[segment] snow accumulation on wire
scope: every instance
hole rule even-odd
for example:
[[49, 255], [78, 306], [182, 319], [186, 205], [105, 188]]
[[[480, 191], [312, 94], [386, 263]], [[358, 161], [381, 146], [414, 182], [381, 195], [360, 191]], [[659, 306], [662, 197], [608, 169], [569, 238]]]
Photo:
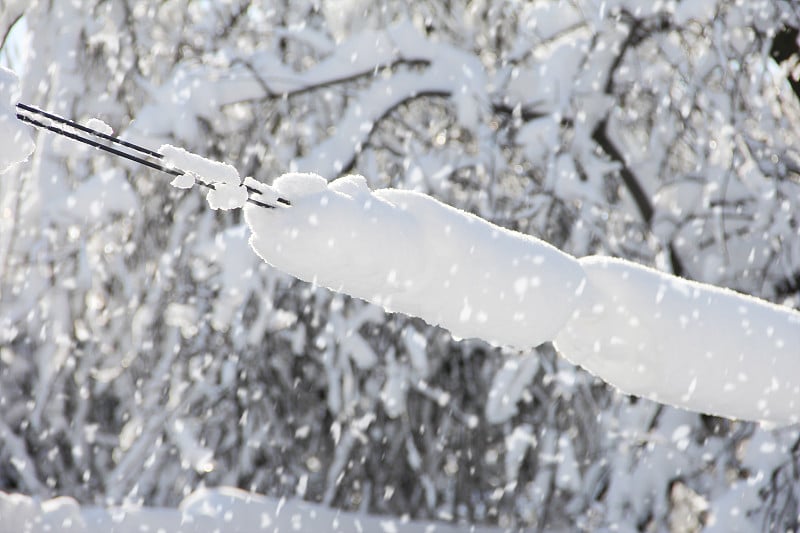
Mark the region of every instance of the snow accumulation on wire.
[[85, 123], [86, 127], [93, 129], [107, 135], [113, 135], [113, 128], [106, 123], [101, 120], [97, 118], [91, 118]]
[[173, 179], [172, 185], [179, 188], [191, 188], [197, 179], [211, 187], [207, 197], [208, 203], [212, 209], [228, 210], [243, 207], [248, 197], [247, 192], [237, 171], [234, 167], [226, 163], [217, 162], [187, 151], [182, 148], [166, 144], [160, 147], [158, 152], [164, 156], [164, 163], [186, 173]]
[[4, 173], [17, 164], [26, 160], [34, 150], [34, 143], [29, 133], [28, 128], [16, 119], [15, 103], [19, 95], [19, 80], [15, 73], [0, 66], [0, 174]]
[[282, 176], [264, 190], [291, 200], [290, 209], [273, 210], [245, 205], [245, 218], [252, 232], [250, 245], [266, 262], [297, 277], [445, 327], [458, 337], [477, 337], [495, 344], [529, 348], [552, 339], [563, 355], [623, 391], [692, 410], [729, 417], [783, 424], [798, 422], [800, 408], [800, 313], [734, 292], [668, 275], [624, 260], [599, 257], [574, 258], [533, 237], [506, 230], [420, 193], [390, 189], [371, 191], [362, 176], [348, 176], [329, 183], [318, 175], [293, 173]]
[[625, 392], [692, 410], [734, 418], [768, 421], [777, 424], [796, 423], [800, 418], [800, 314], [787, 308], [729, 290], [683, 279], [623, 260], [604, 257], [585, 257], [578, 260], [588, 278], [587, 287], [575, 312], [555, 339], [555, 346], [561, 354]]
[[553, 338], [575, 307], [585, 276], [576, 260], [540, 240], [493, 225], [417, 192], [389, 189], [370, 191], [363, 176], [347, 176], [329, 183], [317, 175], [292, 173], [276, 179], [272, 187], [293, 205], [277, 214], [257, 206], [245, 206], [245, 217], [252, 232], [251, 245], [266, 262], [299, 278], [376, 303], [386, 309], [424, 318], [429, 323], [441, 325], [459, 337], [479, 337], [495, 343], [531, 347]]
[[[266, 262], [301, 279], [372, 302], [391, 312], [402, 312], [450, 330], [454, 336], [479, 338], [491, 343], [527, 349], [551, 340], [562, 355], [623, 391], [694, 411], [775, 424], [791, 424], [800, 420], [800, 312], [728, 290], [675, 277], [620, 259], [589, 257], [577, 259], [536, 238], [507, 230], [417, 192], [393, 189], [370, 190], [364, 177], [348, 176], [329, 182], [317, 174], [290, 173], [277, 178], [271, 187], [247, 177], [243, 184], [235, 168], [166, 144], [159, 149], [166, 164], [186, 172], [173, 181], [174, 187], [191, 188], [197, 179], [213, 187], [207, 199], [214, 210], [243, 207], [253, 250]], [[27, 157], [28, 147], [15, 153], [3, 143], [3, 161]], [[280, 197], [292, 203], [289, 209], [264, 209]], [[489, 410], [502, 420], [514, 411], [498, 408]], [[4, 88], [14, 81], [13, 73], [1, 72]], [[23, 145], [13, 135], [7, 146]], [[248, 189], [256, 201], [248, 204]]]

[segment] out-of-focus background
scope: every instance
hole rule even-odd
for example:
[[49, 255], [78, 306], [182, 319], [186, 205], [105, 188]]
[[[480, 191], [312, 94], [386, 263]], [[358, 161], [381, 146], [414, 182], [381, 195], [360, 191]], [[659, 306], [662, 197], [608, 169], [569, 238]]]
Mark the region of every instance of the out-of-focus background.
[[[39, 134], [33, 158], [0, 178], [0, 491], [40, 496], [67, 495], [82, 503], [174, 506], [197, 487], [235, 486], [270, 496], [303, 499], [347, 510], [448, 522], [546, 529], [580, 528], [661, 531], [796, 529], [800, 526], [800, 435], [797, 427], [778, 430], [695, 414], [619, 394], [558, 356], [549, 344], [527, 352], [495, 348], [293, 279], [261, 262], [250, 250], [240, 213], [210, 211], [200, 190], [174, 190], [166, 177], [50, 134]], [[288, 170], [312, 171], [330, 178], [361, 172], [373, 186], [419, 190], [505, 227], [543, 238], [573, 255], [610, 254], [800, 309], [800, 61], [797, 37], [800, 9], [793, 1], [636, 0], [368, 2], [364, 1], [0, 1], [0, 64], [17, 71], [24, 101], [83, 122], [97, 116], [123, 136], [153, 148], [167, 142], [220, 161], [266, 183]]]

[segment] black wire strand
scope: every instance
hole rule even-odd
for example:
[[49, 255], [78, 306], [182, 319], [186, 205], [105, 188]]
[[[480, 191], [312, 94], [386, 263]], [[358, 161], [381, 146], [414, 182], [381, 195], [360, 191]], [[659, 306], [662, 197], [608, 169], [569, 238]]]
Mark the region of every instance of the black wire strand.
[[135, 144], [101, 132], [80, 124], [74, 121], [21, 102], [16, 104], [17, 107], [27, 112], [40, 115], [56, 122], [64, 124], [76, 129], [108, 141], [114, 143], [130, 148], [157, 159], [163, 159], [164, 155], [157, 152], [140, 146]]
[[162, 165], [114, 148], [88, 138], [80, 136], [74, 133], [53, 125], [49, 125], [25, 115], [17, 113], [17, 118], [22, 121], [58, 134], [126, 159], [130, 160], [159, 171], [175, 176], [179, 176], [186, 173], [182, 170], [166, 167]]
[[[137, 163], [172, 176], [180, 176], [188, 173], [183, 170], [167, 166], [161, 164], [113, 147], [54, 125], [46, 123], [18, 112], [16, 116], [22, 121], [88, 145], [92, 147]], [[23, 103], [18, 103], [17, 108], [30, 113], [40, 115], [55, 122], [61, 123], [109, 142], [115, 143], [143, 154], [160, 160], [164, 158], [163, 154], [154, 151], [79, 124], [69, 119], [64, 118]], [[247, 201], [260, 207], [272, 209], [276, 206], [248, 197]], [[215, 190], [214, 185], [199, 180], [195, 182], [204, 187]], [[249, 186], [244, 186], [249, 194], [261, 194], [258, 190]], [[280, 197], [276, 201], [287, 206], [292, 205], [289, 201]]]

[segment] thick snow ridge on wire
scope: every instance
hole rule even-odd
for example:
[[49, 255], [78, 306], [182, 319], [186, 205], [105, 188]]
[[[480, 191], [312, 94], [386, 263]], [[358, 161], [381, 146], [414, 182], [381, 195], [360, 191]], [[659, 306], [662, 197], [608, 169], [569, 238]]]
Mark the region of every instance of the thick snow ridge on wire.
[[697, 411], [734, 418], [769, 421], [780, 424], [800, 422], [800, 313], [762, 300], [725, 289], [683, 279], [623, 260], [604, 257], [586, 257], [579, 260], [588, 278], [587, 287], [573, 315], [555, 339], [555, 345], [561, 354], [627, 393]]
[[228, 164], [208, 159], [176, 146], [165, 144], [160, 147], [158, 152], [164, 156], [164, 161], [167, 165], [185, 172], [186, 173], [173, 179], [172, 185], [178, 188], [189, 188], [194, 185], [195, 179], [211, 186], [207, 199], [211, 208], [227, 210], [242, 207], [247, 199], [247, 191], [242, 185], [242, 181], [235, 167]]
[[252, 232], [251, 246], [266, 262], [297, 277], [445, 327], [458, 337], [477, 337], [496, 344], [528, 348], [552, 339], [561, 354], [623, 391], [700, 412], [780, 424], [798, 422], [800, 408], [800, 313], [745, 295], [665, 274], [624, 260], [599, 257], [574, 258], [537, 239], [503, 229], [419, 193], [390, 189], [370, 191], [363, 177], [349, 176], [329, 183], [318, 175], [293, 173], [279, 177], [271, 188], [252, 182], [268, 196], [279, 194], [293, 202], [288, 209], [264, 209], [252, 204], [245, 207], [245, 218]]
[[348, 176], [329, 183], [318, 175], [291, 173], [276, 179], [272, 188], [293, 205], [286, 209], [264, 209], [252, 204], [245, 207], [245, 218], [252, 232], [251, 246], [266, 262], [297, 277], [383, 306], [386, 310], [403, 312], [442, 326], [461, 337], [477, 337], [499, 344], [531, 347], [553, 338], [572, 312], [585, 281], [582, 269], [575, 259], [543, 241], [498, 227], [420, 193], [391, 189], [371, 191], [362, 176]]
[[229, 164], [208, 159], [188, 151], [182, 148], [166, 144], [160, 147], [158, 152], [164, 156], [164, 162], [168, 165], [196, 175], [203, 178], [207, 183], [234, 183], [238, 185], [240, 181], [239, 173], [233, 166]]
[[29, 127], [18, 120], [16, 114], [15, 105], [19, 96], [19, 80], [15, 73], [0, 66], [0, 174], [4, 173], [13, 166], [26, 160], [34, 150], [34, 144], [29, 132]]

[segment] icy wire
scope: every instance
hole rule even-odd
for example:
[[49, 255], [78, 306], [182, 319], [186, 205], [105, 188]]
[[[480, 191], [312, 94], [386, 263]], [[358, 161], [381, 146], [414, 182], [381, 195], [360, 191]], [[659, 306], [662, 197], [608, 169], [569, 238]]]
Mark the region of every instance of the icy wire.
[[[113, 147], [91, 138], [85, 137], [52, 124], [48, 124], [19, 112], [16, 115], [19, 120], [55, 133], [123, 158], [173, 176], [178, 176], [186, 174], [184, 170], [165, 166], [161, 164]], [[160, 153], [82, 125], [68, 119], [23, 103], [19, 103], [16, 105], [19, 110], [44, 117], [54, 122], [60, 123], [103, 140], [134, 150], [146, 156], [161, 160], [165, 157]], [[249, 197], [247, 201], [257, 206], [270, 209], [277, 207]], [[291, 205], [290, 201], [279, 197], [276, 201], [287, 206]], [[257, 189], [245, 185], [248, 193], [260, 193]], [[214, 185], [198, 181], [200, 185], [211, 189], [215, 189]]]

